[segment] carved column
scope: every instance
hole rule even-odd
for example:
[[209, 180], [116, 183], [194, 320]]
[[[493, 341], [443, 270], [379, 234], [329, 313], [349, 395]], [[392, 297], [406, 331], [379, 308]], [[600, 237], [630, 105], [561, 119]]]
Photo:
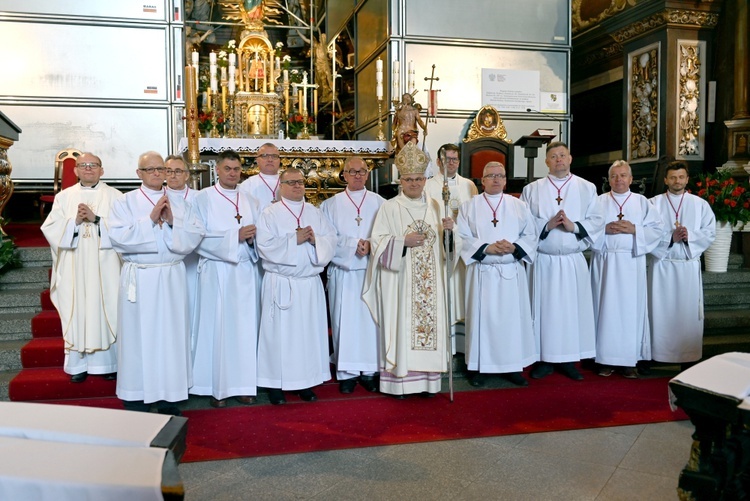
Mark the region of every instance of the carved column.
[[727, 128], [728, 148], [728, 160], [723, 167], [731, 170], [737, 174], [750, 173], [750, 113], [749, 109], [750, 67], [748, 60], [748, 0], [734, 0], [735, 15], [734, 36], [734, 110], [732, 119], [724, 122]]
[[[12, 166], [8, 158], [7, 152], [14, 142], [18, 140], [21, 129], [17, 126], [0, 111], [0, 217], [14, 190], [13, 182], [11, 178]], [[1, 226], [0, 227], [0, 234], [7, 237]]]

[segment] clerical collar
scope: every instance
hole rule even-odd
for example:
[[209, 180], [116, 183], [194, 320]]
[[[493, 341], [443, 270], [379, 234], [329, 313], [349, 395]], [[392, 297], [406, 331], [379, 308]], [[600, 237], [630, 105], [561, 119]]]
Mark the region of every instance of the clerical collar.
[[216, 183], [215, 186], [221, 191], [227, 193], [235, 193], [237, 190], [237, 186], [234, 187], [236, 188], [226, 188], [221, 185], [221, 183]]
[[571, 177], [572, 175], [570, 172], [561, 178], [559, 178], [551, 174], [550, 173], [550, 177], [557, 181], [565, 181]]
[[295, 201], [288, 199], [284, 197], [280, 197], [280, 199], [286, 203], [288, 205], [299, 206], [304, 204], [304, 199], [300, 201]]
[[149, 194], [155, 195], [160, 194], [164, 194], [163, 188], [158, 190], [154, 190], [150, 188], [148, 188], [145, 184], [141, 184], [141, 189]]
[[88, 189], [95, 189], [98, 187], [99, 183], [98, 181], [97, 183], [91, 186], [86, 186], [81, 183], [79, 183], [81, 187], [81, 188]]
[[495, 194], [490, 194], [486, 192], [484, 192], [484, 194], [487, 198], [494, 199], [498, 199], [502, 197], [503, 196], [503, 192], [502, 192]]
[[362, 188], [361, 190], [355, 191], [351, 190], [348, 186], [345, 190], [351, 195], [349, 196], [353, 196], [356, 195], [357, 197], [366, 195], [366, 188]]
[[670, 191], [667, 191], [667, 194], [671, 197], [676, 199], [679, 198], [683, 197], [683, 196], [685, 193], [684, 189], [683, 192], [679, 194], [675, 194]]
[[617, 193], [613, 191], [611, 192], [612, 196], [613, 196], [618, 199], [623, 198], [630, 196], [631, 193], [630, 190], [625, 191], [627, 192], [621, 193]]

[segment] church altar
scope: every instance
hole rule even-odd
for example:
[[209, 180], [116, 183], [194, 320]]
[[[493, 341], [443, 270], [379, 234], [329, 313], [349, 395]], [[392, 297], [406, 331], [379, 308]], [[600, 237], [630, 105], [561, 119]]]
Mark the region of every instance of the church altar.
[[[344, 162], [348, 157], [356, 155], [362, 157], [370, 170], [381, 168], [392, 153], [390, 143], [386, 141], [332, 140], [284, 140], [237, 138], [199, 138], [199, 150], [203, 161], [219, 153], [230, 149], [236, 151], [242, 159], [243, 169], [243, 176], [252, 176], [259, 172], [254, 160], [261, 145], [271, 142], [278, 147], [281, 159], [281, 169], [298, 168], [304, 173], [306, 181], [306, 196], [308, 201], [317, 205], [324, 200], [344, 189], [346, 185], [342, 175]], [[178, 147], [179, 153], [184, 154], [188, 149], [188, 139], [182, 138]]]

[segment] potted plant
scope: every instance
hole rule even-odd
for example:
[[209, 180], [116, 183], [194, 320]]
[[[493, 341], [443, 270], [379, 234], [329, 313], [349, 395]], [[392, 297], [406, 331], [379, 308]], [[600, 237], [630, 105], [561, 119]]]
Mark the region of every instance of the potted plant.
[[741, 227], [745, 222], [750, 221], [750, 185], [747, 179], [740, 180], [733, 178], [730, 171], [719, 171], [699, 175], [695, 183], [694, 193], [709, 204], [716, 218], [716, 237], [714, 242], [705, 253], [705, 259], [706, 271], [721, 272], [726, 272], [733, 229], [739, 225]]

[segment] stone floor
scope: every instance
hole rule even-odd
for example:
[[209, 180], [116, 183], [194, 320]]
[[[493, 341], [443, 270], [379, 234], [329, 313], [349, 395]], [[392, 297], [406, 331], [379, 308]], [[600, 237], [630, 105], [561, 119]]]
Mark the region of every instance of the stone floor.
[[356, 500], [438, 500], [442, 499], [479, 500], [667, 500], [678, 499], [676, 491], [679, 474], [688, 459], [693, 428], [689, 421], [450, 441], [208, 462], [181, 464], [179, 470], [186, 488], [186, 500], [291, 500], [295, 499]]

